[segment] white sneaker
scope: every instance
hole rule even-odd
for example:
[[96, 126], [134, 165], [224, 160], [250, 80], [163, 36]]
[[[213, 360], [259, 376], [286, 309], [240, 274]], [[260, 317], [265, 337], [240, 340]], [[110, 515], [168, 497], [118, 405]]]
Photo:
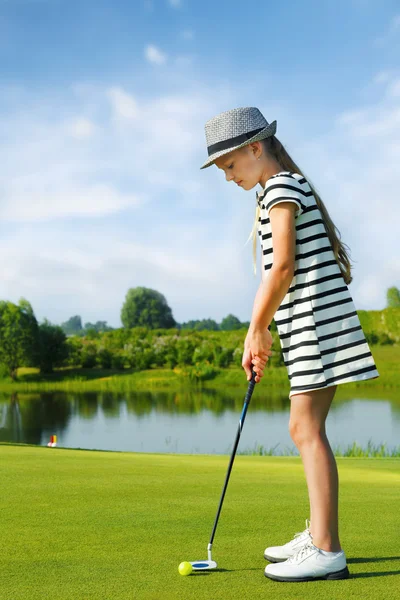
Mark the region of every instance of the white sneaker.
[[339, 552], [326, 555], [311, 542], [304, 546], [294, 555], [285, 561], [278, 564], [270, 564], [265, 567], [264, 575], [272, 579], [278, 581], [300, 582], [321, 579], [332, 580], [345, 579], [349, 577], [349, 573], [346, 561], [346, 556], [343, 550]]
[[306, 529], [302, 532], [294, 534], [294, 539], [284, 545], [280, 546], [267, 547], [264, 552], [264, 558], [274, 563], [277, 562], [281, 562], [286, 560], [295, 554], [299, 549], [312, 540], [312, 537], [310, 531], [310, 521], [306, 518]]

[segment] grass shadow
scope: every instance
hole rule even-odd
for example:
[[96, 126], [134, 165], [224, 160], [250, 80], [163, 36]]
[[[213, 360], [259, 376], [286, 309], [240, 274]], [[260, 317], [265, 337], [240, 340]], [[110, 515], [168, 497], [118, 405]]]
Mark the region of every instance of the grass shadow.
[[395, 556], [391, 557], [365, 557], [351, 558], [347, 558], [347, 563], [350, 564], [364, 563], [373, 562], [383, 562], [393, 560], [400, 560], [400, 556]]
[[119, 370], [115, 369], [87, 368], [65, 368], [56, 370], [52, 373], [46, 373], [42, 374], [38, 372], [34, 373], [23, 373], [19, 374], [16, 383], [22, 383], [57, 382], [70, 381], [76, 379], [84, 381], [88, 381], [111, 377], [115, 377], [128, 376], [138, 371], [134, 369], [129, 369]]
[[394, 575], [400, 575], [400, 570], [398, 571], [394, 571], [376, 572], [372, 572], [358, 573], [354, 574], [350, 573], [350, 579], [364, 578], [373, 577], [385, 576]]
[[[356, 564], [373, 563], [391, 561], [400, 561], [400, 556], [393, 556], [391, 557], [365, 557], [347, 558], [347, 564]], [[350, 579], [364, 578], [395, 575], [400, 575], [400, 570], [396, 570], [394, 571], [371, 572], [355, 573], [350, 573]]]
[[210, 575], [214, 572], [225, 572], [230, 571], [229, 569], [219, 568], [215, 568], [217, 569], [208, 570], [204, 570], [194, 571], [189, 575], [194, 576], [199, 576]]

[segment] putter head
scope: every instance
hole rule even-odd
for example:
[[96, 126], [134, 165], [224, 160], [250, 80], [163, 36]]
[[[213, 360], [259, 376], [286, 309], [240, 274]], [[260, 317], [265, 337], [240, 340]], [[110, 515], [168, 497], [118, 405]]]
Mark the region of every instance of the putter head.
[[217, 564], [215, 561], [211, 560], [206, 560], [202, 561], [189, 561], [192, 566], [193, 570], [193, 571], [198, 570], [206, 570], [213, 569], [217, 568]]

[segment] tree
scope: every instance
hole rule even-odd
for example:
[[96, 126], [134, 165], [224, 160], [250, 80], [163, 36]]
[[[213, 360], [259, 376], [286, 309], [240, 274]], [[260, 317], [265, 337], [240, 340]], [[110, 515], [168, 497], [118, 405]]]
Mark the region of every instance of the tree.
[[72, 317], [67, 321], [61, 324], [61, 327], [66, 334], [78, 334], [78, 335], [83, 333], [82, 321], [80, 316], [78, 315]]
[[138, 287], [129, 289], [126, 295], [124, 303], [121, 310], [121, 322], [125, 328], [131, 328], [141, 326], [148, 327], [152, 329], [163, 328], [174, 328], [176, 324], [171, 311], [164, 296], [155, 290], [143, 287]]
[[229, 331], [236, 330], [243, 328], [243, 325], [239, 319], [235, 316], [231, 314], [230, 314], [222, 320], [220, 326], [221, 330]]
[[17, 376], [17, 371], [19, 367], [29, 364], [36, 364], [39, 357], [39, 328], [31, 306], [29, 302], [23, 298], [21, 298], [18, 305], [8, 301], [0, 301], [0, 362], [6, 366], [12, 379], [15, 380]]
[[85, 338], [90, 340], [99, 339], [101, 336], [99, 332], [94, 328], [85, 328]]
[[393, 286], [387, 290], [387, 307], [400, 307], [400, 290], [396, 287]]
[[99, 333], [101, 332], [112, 331], [113, 329], [112, 327], [108, 326], [106, 321], [98, 321], [94, 324], [89, 322], [85, 323], [84, 328], [86, 332], [91, 329], [92, 329]]
[[181, 329], [192, 329], [197, 331], [208, 330], [218, 331], [220, 328], [217, 322], [211, 319], [204, 319], [202, 320], [191, 320], [181, 325]]
[[54, 367], [61, 366], [68, 357], [68, 347], [66, 343], [66, 336], [61, 326], [52, 325], [46, 318], [43, 323], [39, 327], [39, 338], [40, 352], [39, 365], [41, 373], [52, 373]]

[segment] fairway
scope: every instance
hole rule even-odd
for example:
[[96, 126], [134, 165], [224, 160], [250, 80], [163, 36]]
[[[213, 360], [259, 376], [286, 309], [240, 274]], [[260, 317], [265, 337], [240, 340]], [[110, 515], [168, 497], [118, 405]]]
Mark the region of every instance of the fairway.
[[308, 499], [302, 464], [298, 457], [236, 456], [213, 545], [213, 558], [218, 564], [218, 571], [198, 573], [183, 578], [178, 572], [179, 562], [206, 559], [208, 544], [229, 460], [228, 456], [149, 454], [85, 451], [0, 444], [1, 518], [0, 600], [122, 600], [126, 599], [155, 600], [219, 600], [294, 599], [323, 598], [327, 600], [391, 600], [400, 597], [400, 530], [399, 519], [400, 481], [400, 458], [337, 458], [340, 482], [340, 537], [349, 562], [349, 580], [297, 583], [275, 582], [264, 577], [264, 547], [288, 542], [295, 533], [304, 529], [308, 511]]

